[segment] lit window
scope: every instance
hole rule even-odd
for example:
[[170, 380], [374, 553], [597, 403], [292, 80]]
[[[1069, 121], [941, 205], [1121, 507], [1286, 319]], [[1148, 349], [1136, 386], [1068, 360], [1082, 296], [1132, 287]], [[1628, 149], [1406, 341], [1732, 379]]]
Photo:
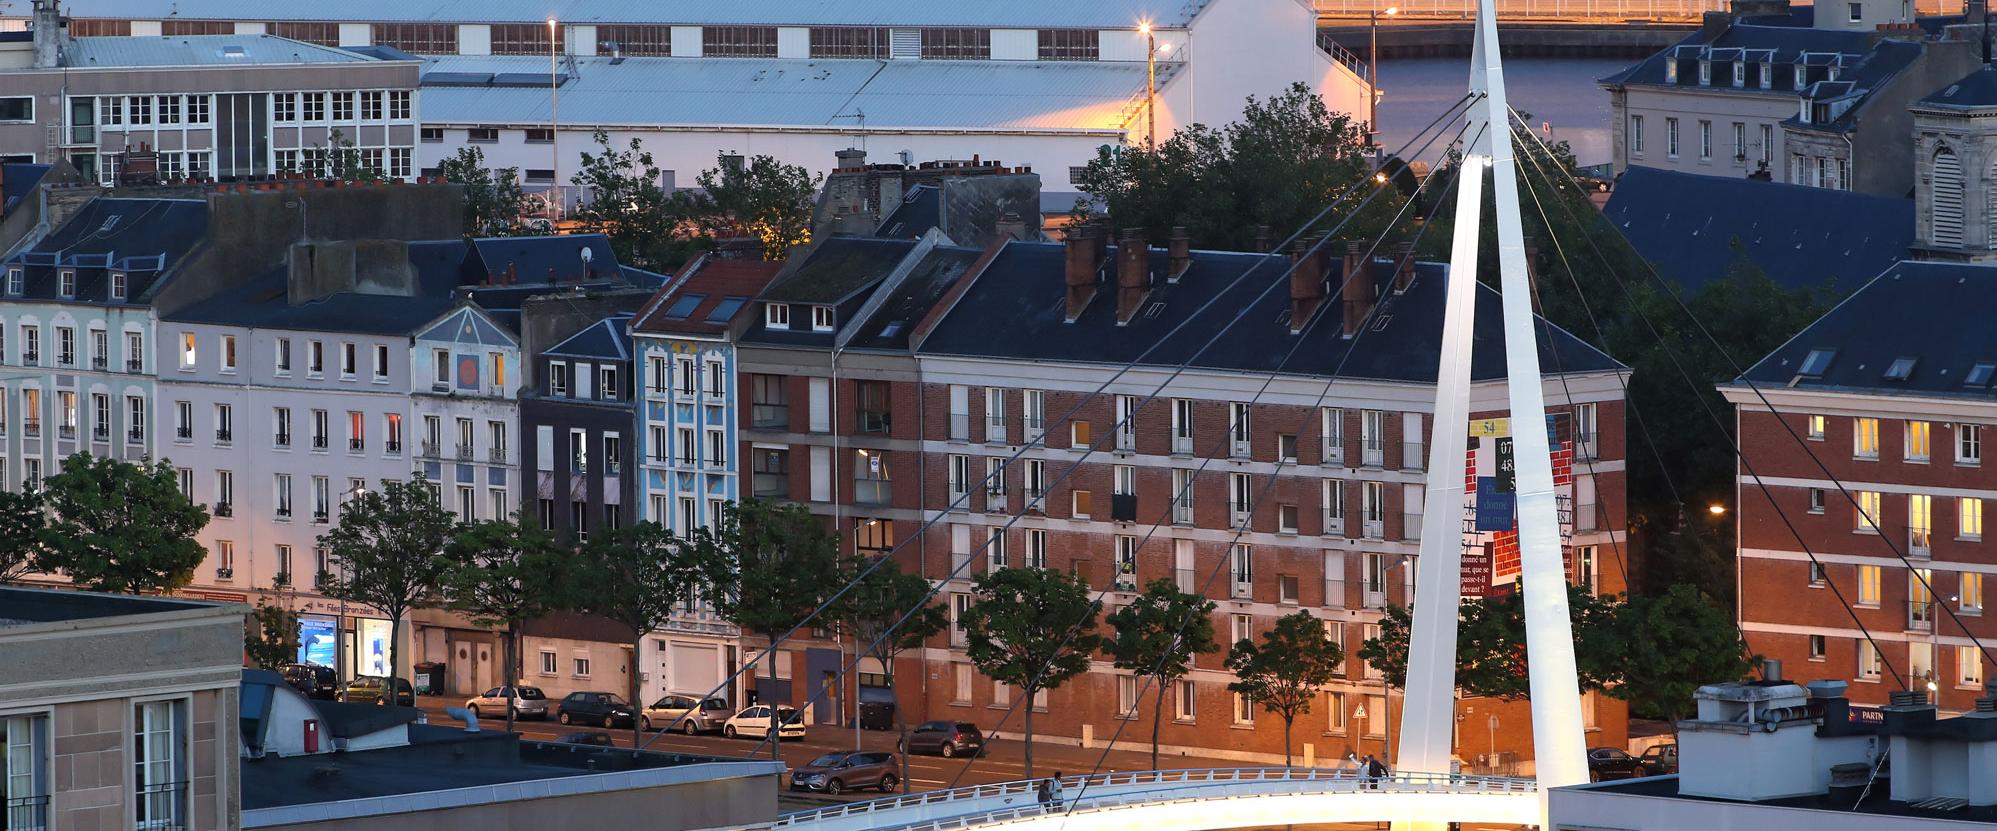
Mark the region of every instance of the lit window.
[[1854, 418], [1853, 456], [1857, 458], [1876, 459], [1879, 454], [1879, 421], [1875, 418]]
[[196, 334], [185, 331], [182, 335], [181, 356], [181, 369], [193, 369], [197, 364], [198, 352]]

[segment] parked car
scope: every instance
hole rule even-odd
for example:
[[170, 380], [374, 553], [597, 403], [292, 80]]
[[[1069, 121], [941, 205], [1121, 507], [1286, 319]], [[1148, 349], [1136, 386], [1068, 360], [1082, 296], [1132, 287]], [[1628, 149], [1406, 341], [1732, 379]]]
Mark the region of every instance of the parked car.
[[837, 796], [849, 790], [873, 787], [884, 793], [892, 793], [898, 784], [896, 754], [882, 752], [836, 751], [821, 756], [793, 771], [790, 783], [791, 790], [821, 791]]
[[599, 724], [604, 727], [630, 726], [637, 716], [636, 710], [617, 694], [597, 691], [572, 692], [560, 702], [558, 709], [558, 719], [561, 724]]
[[[729, 738], [745, 737], [762, 738], [769, 734], [772, 718], [772, 708], [767, 705], [756, 705], [745, 708], [725, 721], [722, 730], [723, 735]], [[781, 730], [780, 739], [802, 738], [806, 733], [801, 711], [788, 707], [780, 707]]]
[[334, 668], [313, 664], [287, 664], [280, 667], [280, 673], [284, 680], [308, 698], [322, 700], [334, 700], [338, 698], [340, 686]]
[[1602, 781], [1614, 779], [1632, 778], [1645, 775], [1642, 764], [1636, 757], [1619, 748], [1607, 747], [1599, 747], [1588, 750], [1588, 765], [1592, 781]]
[[[340, 691], [339, 700], [350, 703], [369, 703], [385, 706], [390, 703], [388, 692], [390, 679], [378, 676], [357, 676], [346, 684]], [[393, 703], [399, 706], [414, 706], [415, 702], [413, 685], [406, 679], [394, 678], [393, 683]]]
[[1654, 776], [1674, 774], [1678, 772], [1678, 749], [1675, 742], [1650, 746], [1637, 758], [1643, 770], [1643, 775]]
[[666, 695], [642, 710], [640, 717], [644, 729], [673, 729], [688, 735], [720, 731], [732, 712], [725, 700], [718, 698], [697, 699], [683, 695]]
[[615, 742], [609, 734], [599, 731], [579, 731], [565, 734], [557, 738], [555, 742], [590, 746], [615, 747]]
[[531, 686], [509, 687], [500, 686], [490, 689], [482, 694], [468, 699], [464, 707], [475, 717], [493, 716], [503, 718], [507, 707], [511, 706], [517, 719], [545, 719], [549, 716], [550, 702], [540, 688]]
[[908, 753], [936, 754], [946, 757], [961, 755], [978, 755], [984, 750], [984, 737], [976, 725], [968, 722], [930, 721], [917, 725], [904, 741], [904, 748]]

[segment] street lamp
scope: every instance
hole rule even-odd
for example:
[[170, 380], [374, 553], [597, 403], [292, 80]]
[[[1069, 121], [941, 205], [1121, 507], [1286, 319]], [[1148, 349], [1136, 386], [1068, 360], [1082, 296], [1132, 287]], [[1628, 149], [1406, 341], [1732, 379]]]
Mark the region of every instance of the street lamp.
[[1155, 115], [1156, 93], [1155, 74], [1156, 60], [1159, 50], [1150, 21], [1144, 20], [1139, 23], [1138, 31], [1145, 36], [1147, 44], [1147, 97], [1146, 102], [1147, 124], [1147, 145], [1155, 150]]
[[1715, 517], [1726, 515], [1727, 509], [1725, 505], [1718, 503], [1713, 503], [1708, 506], [1708, 513]]
[[551, 155], [551, 179], [548, 203], [550, 231], [560, 217], [559, 153], [558, 132], [559, 65], [558, 52], [558, 21], [552, 14], [547, 20], [550, 42], [550, 87], [551, 109], [550, 135]]
[[1377, 104], [1381, 94], [1378, 82], [1377, 40], [1378, 22], [1380, 16], [1384, 15], [1390, 17], [1398, 14], [1398, 8], [1391, 6], [1385, 9], [1369, 11], [1369, 124], [1369, 142], [1375, 146], [1377, 151], [1379, 130], [1377, 116]]

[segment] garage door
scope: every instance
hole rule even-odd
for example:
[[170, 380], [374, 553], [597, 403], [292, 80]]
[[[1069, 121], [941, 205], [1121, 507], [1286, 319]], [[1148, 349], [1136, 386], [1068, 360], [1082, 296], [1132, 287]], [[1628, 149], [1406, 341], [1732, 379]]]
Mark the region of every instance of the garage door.
[[696, 696], [704, 695], [721, 683], [723, 677], [719, 657], [719, 647], [715, 645], [674, 642], [671, 646], [670, 662], [671, 678], [670, 692]]

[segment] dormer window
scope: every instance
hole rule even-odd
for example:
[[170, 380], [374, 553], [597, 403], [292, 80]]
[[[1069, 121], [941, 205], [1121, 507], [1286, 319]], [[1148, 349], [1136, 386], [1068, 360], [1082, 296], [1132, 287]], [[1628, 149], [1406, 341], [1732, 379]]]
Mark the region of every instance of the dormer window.
[[549, 394], [557, 396], [567, 396], [569, 389], [569, 365], [564, 362], [550, 362], [549, 367]]
[[766, 319], [766, 328], [777, 329], [789, 329], [789, 305], [781, 303], [765, 303]]
[[1803, 63], [1799, 62], [1794, 66], [1794, 89], [1801, 90], [1805, 88], [1807, 84], [1807, 68]]
[[830, 332], [834, 330], [835, 315], [833, 307], [816, 305], [811, 307], [812, 311], [812, 331], [817, 332]]
[[1666, 82], [1673, 84], [1678, 83], [1679, 67], [1679, 62], [1675, 54], [1666, 62]]
[[1746, 65], [1745, 61], [1736, 61], [1732, 63], [1732, 83], [1734, 87], [1740, 88], [1745, 86]]
[[122, 271], [110, 273], [110, 299], [115, 300], [123, 300], [127, 298], [128, 284], [127, 285], [128, 275]]
[[75, 297], [76, 277], [74, 269], [60, 269], [58, 273], [60, 296], [67, 298]]
[[620, 397], [621, 388], [618, 383], [617, 370], [616, 366], [600, 366], [599, 371], [599, 379], [598, 388], [599, 398], [606, 400], [614, 400]]
[[1702, 57], [1698, 62], [1699, 82], [1700, 86], [1709, 86], [1711, 83], [1711, 60]]
[[1760, 64], [1759, 83], [1760, 88], [1765, 89], [1771, 89], [1773, 72], [1772, 67], [1772, 61], [1764, 61]]
[[7, 278], [7, 293], [16, 296], [21, 295], [24, 291], [24, 272], [20, 266], [13, 266], [8, 269]]
[[1838, 79], [1840, 72], [1840, 65], [1837, 63], [1832, 63], [1827, 68], [1827, 79], [1833, 81]]

